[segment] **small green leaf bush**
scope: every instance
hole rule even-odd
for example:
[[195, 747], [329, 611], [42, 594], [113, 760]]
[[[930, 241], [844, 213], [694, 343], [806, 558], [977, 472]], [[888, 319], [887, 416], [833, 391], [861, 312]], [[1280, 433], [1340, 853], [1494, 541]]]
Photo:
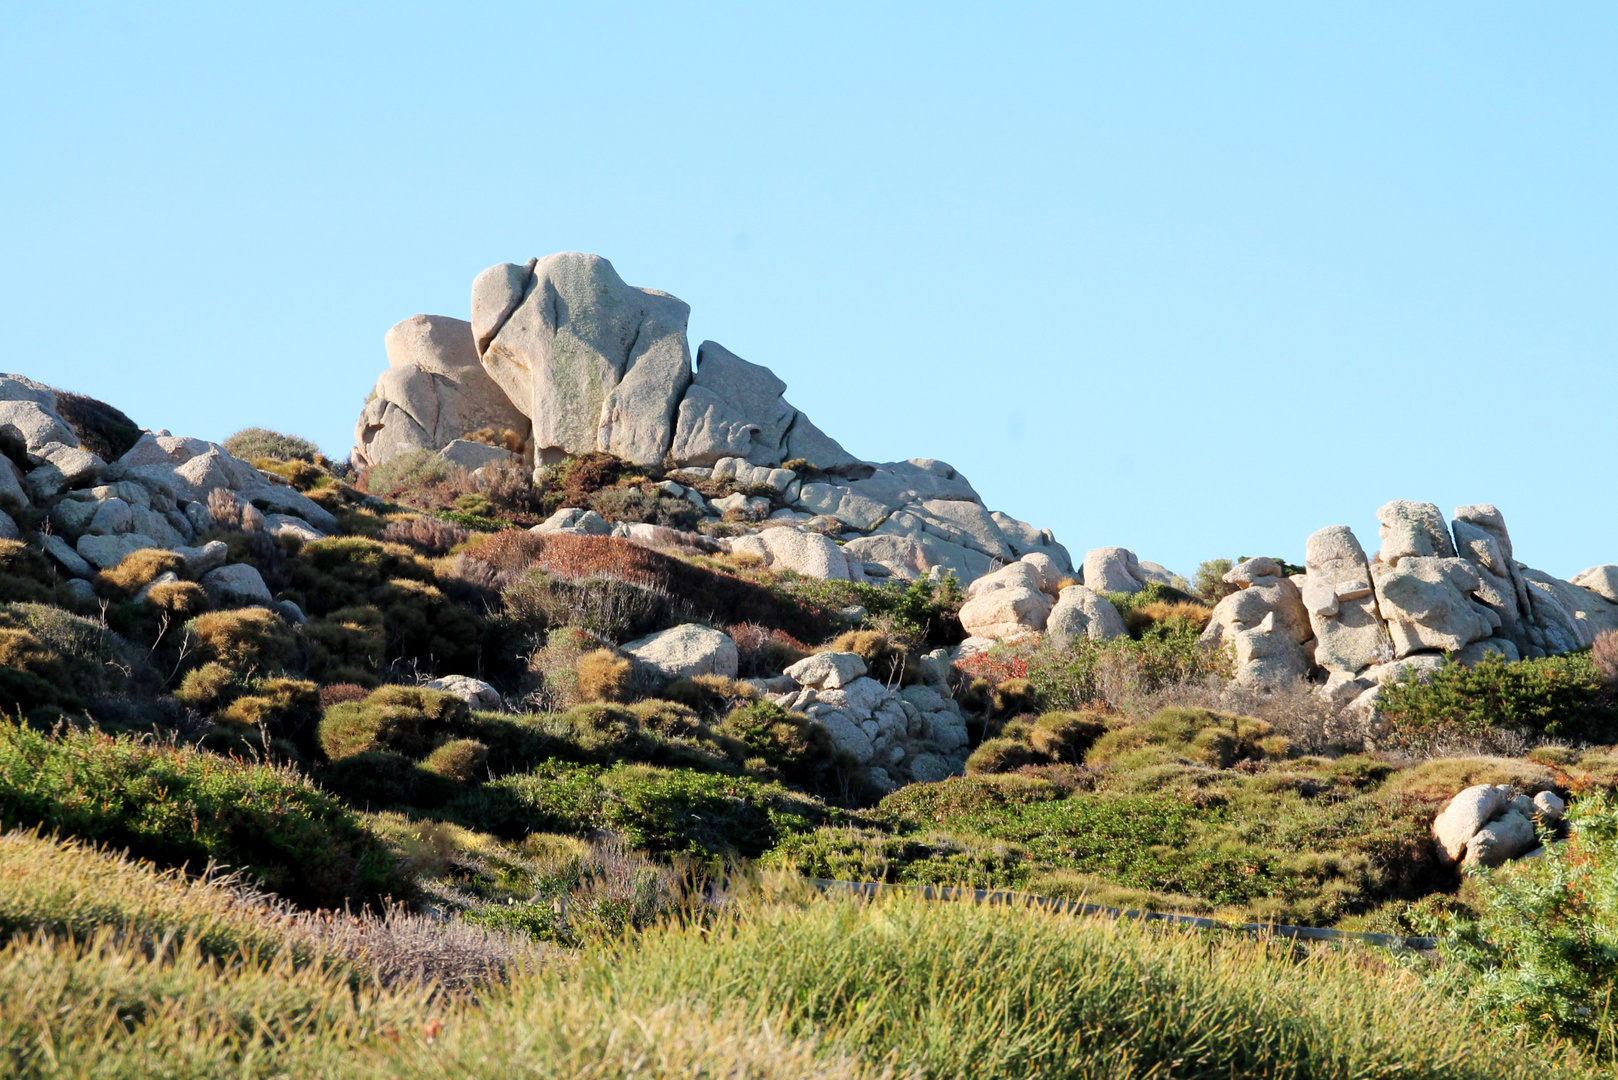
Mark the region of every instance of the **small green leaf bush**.
[[1471, 667], [1450, 663], [1420, 679], [1413, 672], [1382, 688], [1381, 705], [1384, 718], [1392, 725], [1393, 740], [1413, 745], [1429, 744], [1450, 736], [1484, 736], [1497, 727], [1525, 734], [1599, 742], [1618, 741], [1618, 709], [1601, 684], [1589, 652], [1510, 662], [1493, 653]]
[[198, 873], [212, 860], [245, 871], [254, 881], [301, 905], [334, 907], [409, 894], [411, 885], [397, 873], [392, 857], [347, 808], [291, 770], [223, 758], [183, 746], [71, 729], [48, 735], [9, 720], [0, 720], [0, 824], [7, 828], [37, 826], [120, 848], [164, 866], [186, 866]]

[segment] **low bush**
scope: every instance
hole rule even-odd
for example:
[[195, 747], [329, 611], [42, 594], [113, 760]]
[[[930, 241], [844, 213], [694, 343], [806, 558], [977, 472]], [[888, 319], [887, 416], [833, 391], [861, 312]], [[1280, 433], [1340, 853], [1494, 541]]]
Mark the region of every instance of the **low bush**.
[[221, 444], [227, 453], [247, 461], [259, 458], [270, 458], [279, 461], [299, 460], [313, 464], [320, 455], [318, 446], [312, 442], [295, 435], [286, 434], [259, 427], [250, 427], [241, 430], [230, 436]]
[[63, 658], [27, 630], [0, 627], [0, 711], [30, 716], [48, 707], [54, 710], [79, 708], [83, 700], [74, 692]]
[[588, 498], [588, 508], [594, 510], [610, 523], [644, 523], [663, 526], [683, 531], [691, 531], [696, 528], [701, 515], [691, 502], [683, 498], [673, 498], [654, 489], [646, 490], [639, 486], [609, 488], [599, 491]]
[[580, 656], [576, 664], [577, 683], [580, 697], [587, 702], [612, 702], [627, 700], [631, 683], [632, 665], [630, 660], [605, 649], [595, 649]]
[[851, 652], [859, 654], [866, 665], [868, 675], [889, 686], [919, 683], [921, 679], [919, 664], [911, 649], [891, 641], [887, 635], [871, 630], [847, 631], [836, 638], [826, 647], [826, 651]]
[[431, 450], [404, 451], [369, 469], [361, 478], [360, 485], [364, 491], [385, 499], [408, 499], [412, 494], [445, 482], [464, 470]]
[[505, 617], [530, 634], [565, 625], [579, 627], [614, 642], [625, 641], [673, 625], [672, 602], [667, 592], [631, 581], [608, 578], [563, 579], [535, 569], [506, 588], [502, 594]]
[[56, 596], [56, 575], [41, 551], [16, 540], [0, 540], [0, 602], [52, 603]]
[[1215, 604], [1226, 596], [1238, 591], [1240, 586], [1223, 580], [1223, 575], [1233, 568], [1234, 564], [1232, 560], [1224, 558], [1203, 561], [1199, 565], [1191, 583], [1197, 596], [1208, 604]]
[[767, 678], [777, 676], [794, 663], [808, 655], [810, 651], [805, 644], [783, 631], [754, 623], [741, 623], [727, 627], [726, 631], [735, 643], [738, 651], [738, 676], [745, 678], [756, 677]]
[[339, 703], [326, 708], [319, 724], [319, 744], [328, 760], [333, 761], [367, 752], [384, 751], [402, 754], [416, 761], [426, 756], [439, 744], [468, 729], [470, 714], [464, 701], [443, 692], [403, 686], [384, 686], [359, 701]]
[[245, 608], [202, 615], [187, 624], [186, 629], [196, 644], [198, 656], [205, 661], [217, 662], [237, 672], [278, 671], [293, 657], [297, 642], [291, 629], [278, 614], [261, 608]]
[[1011, 772], [1036, 760], [1036, 755], [1025, 740], [1014, 737], [999, 737], [985, 740], [969, 755], [965, 766], [967, 775], [972, 776], [988, 773], [1002, 773]]
[[488, 758], [488, 749], [483, 743], [470, 739], [454, 739], [439, 745], [421, 764], [428, 771], [461, 784], [470, 783], [482, 770]]
[[766, 701], [755, 701], [735, 707], [722, 720], [718, 729], [721, 734], [745, 744], [750, 756], [760, 759], [765, 768], [772, 771], [787, 782], [804, 789], [813, 790], [820, 788], [836, 757], [836, 750], [826, 729], [801, 714], [788, 712], [779, 706]]
[[109, 404], [87, 396], [68, 392], [58, 392], [56, 399], [56, 411], [74, 431], [83, 447], [110, 463], [115, 461], [131, 450], [142, 434], [142, 429], [124, 413]]
[[199, 872], [212, 860], [242, 870], [255, 882], [303, 905], [336, 907], [410, 894], [410, 884], [398, 875], [390, 855], [347, 810], [296, 773], [280, 768], [231, 760], [185, 747], [129, 737], [71, 730], [52, 736], [0, 719], [0, 822], [6, 827], [40, 827], [123, 849], [164, 866], [187, 866]]
[[59, 655], [67, 668], [71, 688], [87, 697], [105, 693], [117, 682], [130, 689], [144, 689], [150, 676], [144, 658], [117, 634], [97, 620], [82, 617], [48, 604], [11, 603], [0, 607], [0, 626], [11, 626], [26, 630]]
[[381, 537], [383, 542], [408, 546], [430, 556], [442, 556], [458, 545], [467, 541], [472, 534], [469, 530], [455, 524], [424, 515], [414, 515], [401, 520], [388, 521]]
[[1081, 763], [1090, 746], [1106, 732], [1106, 725], [1095, 715], [1086, 713], [1052, 712], [1041, 716], [1029, 731], [1029, 743], [1033, 750], [1047, 761], [1076, 764]]
[[1383, 687], [1380, 704], [1394, 744], [1426, 747], [1452, 739], [1485, 736], [1496, 728], [1533, 737], [1549, 736], [1607, 743], [1618, 741], [1618, 705], [1604, 691], [1592, 655], [1588, 652], [1509, 662], [1492, 653], [1470, 667], [1450, 663], [1420, 679], [1410, 672]]
[[823, 812], [817, 805], [778, 786], [742, 778], [632, 764], [609, 767], [548, 763], [528, 774], [502, 777], [458, 797], [445, 807], [444, 815], [469, 827], [511, 838], [535, 831], [585, 835], [602, 829], [620, 834], [631, 846], [661, 853], [686, 853], [705, 858], [728, 856], [756, 857], [766, 851], [784, 831], [808, 828]]
[[1569, 809], [1570, 840], [1546, 846], [1544, 857], [1477, 874], [1473, 914], [1463, 909], [1435, 921], [1445, 935], [1445, 957], [1470, 973], [1465, 985], [1485, 1018], [1537, 1036], [1563, 1035], [1610, 1048], [1618, 1025], [1610, 1006], [1618, 984], [1618, 842], [1618, 806], [1608, 794], [1575, 800]]
[[206, 713], [212, 713], [222, 706], [228, 699], [241, 689], [238, 673], [218, 662], [211, 661], [186, 673], [174, 693], [174, 697], [187, 706]]
[[382, 750], [368, 750], [335, 760], [319, 774], [321, 785], [357, 807], [373, 811], [397, 807], [436, 808], [454, 795], [459, 786], [455, 781], [404, 755]]

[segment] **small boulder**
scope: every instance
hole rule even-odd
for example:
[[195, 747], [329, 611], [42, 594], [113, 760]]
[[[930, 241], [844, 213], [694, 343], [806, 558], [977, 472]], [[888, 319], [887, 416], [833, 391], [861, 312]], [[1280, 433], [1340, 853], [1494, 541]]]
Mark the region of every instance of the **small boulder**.
[[1440, 862], [1447, 866], [1460, 862], [1467, 854], [1467, 848], [1473, 837], [1489, 822], [1511, 805], [1514, 791], [1507, 785], [1478, 784], [1468, 788], [1455, 795], [1433, 822], [1432, 834], [1436, 842]]
[[125, 533], [106, 536], [86, 535], [79, 538], [76, 547], [77, 552], [86, 562], [99, 569], [111, 569], [133, 552], [158, 546], [153, 538], [137, 533]]
[[631, 642], [623, 646], [623, 651], [665, 677], [716, 675], [735, 678], [739, 667], [739, 655], [734, 641], [722, 632], [696, 624], [684, 624]]
[[1524, 855], [1539, 846], [1533, 822], [1515, 807], [1495, 821], [1483, 827], [1469, 840], [1463, 865], [1490, 867], [1498, 866], [1511, 859]]
[[784, 673], [801, 685], [821, 689], [837, 689], [849, 684], [866, 674], [866, 664], [858, 654], [850, 652], [825, 652], [811, 655], [785, 669]]
[[503, 699], [497, 690], [489, 683], [463, 675], [452, 675], [427, 682], [424, 688], [446, 692], [468, 703], [474, 710], [485, 711], [497, 711], [503, 708]]
[[249, 564], [239, 563], [222, 566], [202, 576], [200, 583], [214, 603], [222, 607], [257, 606], [270, 606], [273, 602], [273, 597], [258, 570]]
[[229, 546], [223, 541], [215, 540], [198, 547], [186, 546], [178, 546], [171, 549], [185, 560], [187, 572], [193, 579], [199, 578], [211, 571], [224, 565], [228, 557]]
[[1565, 817], [1566, 803], [1560, 796], [1550, 791], [1543, 791], [1534, 796], [1532, 801], [1534, 809], [1547, 824], [1561, 821]]
[[1144, 588], [1147, 582], [1134, 551], [1120, 547], [1105, 547], [1091, 550], [1085, 556], [1082, 572], [1082, 582], [1096, 593], [1135, 593]]
[[567, 532], [582, 535], [610, 535], [613, 527], [596, 511], [576, 508], [562, 508], [544, 522], [533, 527], [530, 531], [535, 533], [556, 532]]
[[1121, 615], [1112, 603], [1084, 585], [1072, 585], [1062, 589], [1047, 621], [1047, 633], [1049, 641], [1058, 648], [1065, 648], [1080, 638], [1100, 640], [1127, 636], [1127, 628]]

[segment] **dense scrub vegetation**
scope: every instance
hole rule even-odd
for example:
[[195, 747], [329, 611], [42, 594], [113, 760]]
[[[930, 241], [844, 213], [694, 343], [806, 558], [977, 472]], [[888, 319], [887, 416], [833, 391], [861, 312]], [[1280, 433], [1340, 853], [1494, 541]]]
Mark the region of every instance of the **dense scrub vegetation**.
[[[798, 578], [722, 554], [703, 535], [668, 533], [656, 549], [613, 538], [526, 531], [558, 506], [590, 507], [609, 519], [691, 528], [689, 503], [662, 497], [658, 472], [589, 454], [531, 482], [514, 469], [470, 475], [410, 455], [354, 478], [299, 438], [251, 428], [230, 445], [334, 512], [341, 534], [307, 543], [254, 528], [253, 508], [219, 499], [214, 533], [290, 607], [217, 609], [177, 555], [142, 551], [94, 579], [94, 604], [72, 595], [32, 545], [0, 540], [0, 829], [0, 990], [35, 989], [0, 1027], [0, 1057], [20, 1076], [55, 1068], [190, 1075], [370, 1074], [570, 1072], [654, 1047], [662, 1076], [753, 1061], [756, 1075], [875, 1076], [896, 1063], [932, 1075], [1503, 1075], [1583, 1070], [1611, 1056], [1612, 941], [1586, 928], [1613, 922], [1614, 813], [1602, 793], [1618, 787], [1617, 643], [1549, 660], [1447, 667], [1385, 688], [1385, 730], [1369, 749], [1308, 686], [1253, 692], [1230, 681], [1230, 658], [1198, 643], [1223, 588], [1216, 560], [1192, 582], [1115, 597], [1128, 638], [1003, 645], [936, 671], [928, 651], [960, 642], [962, 593], [953, 579], [877, 585]], [[760, 695], [786, 666], [820, 649], [858, 652], [875, 678], [956, 702], [972, 743], [965, 775], [880, 792], [818, 725]], [[814, 900], [802, 878], [983, 886], [1224, 918], [1443, 935], [1443, 964], [1135, 931], [1020, 912]], [[1479, 782], [1571, 796], [1573, 838], [1538, 860], [1462, 880], [1435, 860], [1428, 825], [1455, 791]], [[649, 675], [620, 649], [630, 639], [691, 620], [722, 629], [737, 643], [740, 678]], [[455, 673], [489, 681], [504, 699], [499, 711], [425, 684]], [[127, 420], [86, 403], [74, 415], [82, 436], [119, 444]]]

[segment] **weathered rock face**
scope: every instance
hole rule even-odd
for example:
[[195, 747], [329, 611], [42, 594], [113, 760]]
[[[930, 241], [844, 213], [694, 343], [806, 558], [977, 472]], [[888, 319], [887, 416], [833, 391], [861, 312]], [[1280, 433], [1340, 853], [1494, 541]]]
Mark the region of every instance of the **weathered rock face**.
[[1315, 660], [1330, 672], [1352, 673], [1392, 657], [1392, 642], [1378, 610], [1368, 561], [1359, 543], [1348, 526], [1331, 526], [1313, 533], [1306, 544], [1307, 582], [1300, 595], [1317, 641]]
[[977, 579], [968, 589], [966, 602], [960, 612], [961, 624], [969, 635], [1004, 641], [1015, 640], [1045, 629], [1054, 602], [1044, 590], [1041, 568], [1019, 561]]
[[1082, 573], [1082, 583], [1097, 593], [1135, 593], [1144, 588], [1148, 581], [1142, 570], [1135, 552], [1121, 547], [1107, 547], [1090, 550], [1085, 556]]
[[384, 339], [390, 367], [381, 377], [356, 426], [355, 448], [350, 457], [357, 468], [371, 467], [409, 449], [437, 450], [482, 427], [513, 431], [526, 440], [530, 423], [484, 370], [473, 340], [471, 323], [441, 316], [416, 315], [393, 326]]
[[664, 677], [715, 675], [734, 678], [738, 671], [739, 655], [734, 641], [722, 632], [695, 624], [684, 624], [626, 644], [622, 650]]
[[1219, 601], [1200, 640], [1210, 648], [1231, 647], [1235, 653], [1237, 681], [1246, 685], [1274, 686], [1306, 676], [1313, 664], [1313, 630], [1298, 587], [1271, 558], [1257, 558], [1239, 563], [1224, 575], [1224, 580], [1241, 588]]
[[474, 283], [472, 329], [485, 371], [517, 408], [530, 418], [537, 460], [548, 462], [601, 449], [639, 464], [658, 465], [670, 448], [676, 413], [692, 375], [685, 332], [690, 308], [667, 293], [626, 285], [607, 260], [595, 255], [562, 252], [520, 267], [508, 263], [485, 270]]
[[1127, 636], [1127, 628], [1121, 615], [1113, 604], [1084, 585], [1070, 585], [1060, 590], [1057, 602], [1051, 611], [1047, 621], [1048, 639], [1059, 648], [1064, 648], [1081, 637], [1099, 640]]

